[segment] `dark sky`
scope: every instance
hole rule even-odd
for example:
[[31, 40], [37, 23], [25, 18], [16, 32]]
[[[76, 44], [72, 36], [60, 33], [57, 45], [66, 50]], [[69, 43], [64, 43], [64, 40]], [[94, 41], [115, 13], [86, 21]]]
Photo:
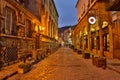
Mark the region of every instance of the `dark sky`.
[[56, 7], [59, 15], [59, 19], [58, 23], [59, 25], [57, 26], [61, 27], [66, 26], [73, 25], [77, 23], [77, 12], [75, 7], [77, 0], [54, 0], [55, 2]]

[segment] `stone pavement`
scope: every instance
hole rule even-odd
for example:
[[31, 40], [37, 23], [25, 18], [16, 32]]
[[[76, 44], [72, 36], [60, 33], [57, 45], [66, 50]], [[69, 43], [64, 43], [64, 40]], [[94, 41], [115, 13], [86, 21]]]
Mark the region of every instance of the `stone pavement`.
[[116, 59], [108, 59], [107, 62], [107, 68], [108, 68], [117, 72], [120, 73], [120, 60]]
[[21, 62], [20, 63], [16, 63], [2, 68], [0, 71], [0, 80], [4, 80], [9, 77], [17, 73], [18, 66]]
[[90, 59], [83, 59], [81, 55], [76, 54], [76, 52], [72, 52], [74, 51], [68, 48], [61, 48], [53, 54], [48, 57], [37, 64], [33, 66], [31, 71], [27, 73], [23, 74], [17, 74], [7, 79], [10, 80], [119, 80], [120, 78], [120, 74], [112, 70], [108, 69], [108, 68], [104, 70], [105, 69], [99, 68], [97, 67], [92, 64], [92, 60]]

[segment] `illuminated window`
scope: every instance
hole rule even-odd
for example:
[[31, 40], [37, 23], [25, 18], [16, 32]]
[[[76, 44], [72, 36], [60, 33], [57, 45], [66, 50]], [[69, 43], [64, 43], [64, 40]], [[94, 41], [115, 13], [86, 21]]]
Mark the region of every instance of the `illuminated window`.
[[81, 30], [79, 36], [80, 34], [80, 47], [82, 50], [82, 32]]
[[18, 14], [18, 22], [22, 24], [25, 24], [25, 16], [23, 12], [19, 11]]
[[107, 27], [103, 29], [103, 47], [104, 51], [109, 51], [109, 38], [108, 27]]

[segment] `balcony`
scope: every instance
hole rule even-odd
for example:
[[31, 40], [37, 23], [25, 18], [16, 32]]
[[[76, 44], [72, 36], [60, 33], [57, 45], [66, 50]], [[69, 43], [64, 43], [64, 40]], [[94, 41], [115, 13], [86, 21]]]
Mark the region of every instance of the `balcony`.
[[106, 2], [106, 10], [109, 11], [120, 11], [120, 0], [105, 0]]

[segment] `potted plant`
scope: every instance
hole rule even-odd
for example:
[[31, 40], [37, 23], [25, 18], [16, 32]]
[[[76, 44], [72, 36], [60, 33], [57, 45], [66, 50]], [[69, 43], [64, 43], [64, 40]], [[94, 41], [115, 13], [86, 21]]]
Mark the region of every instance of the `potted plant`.
[[28, 72], [30, 70], [31, 66], [31, 64], [29, 63], [23, 63], [19, 65], [18, 66], [18, 73], [23, 73], [21, 74]]

